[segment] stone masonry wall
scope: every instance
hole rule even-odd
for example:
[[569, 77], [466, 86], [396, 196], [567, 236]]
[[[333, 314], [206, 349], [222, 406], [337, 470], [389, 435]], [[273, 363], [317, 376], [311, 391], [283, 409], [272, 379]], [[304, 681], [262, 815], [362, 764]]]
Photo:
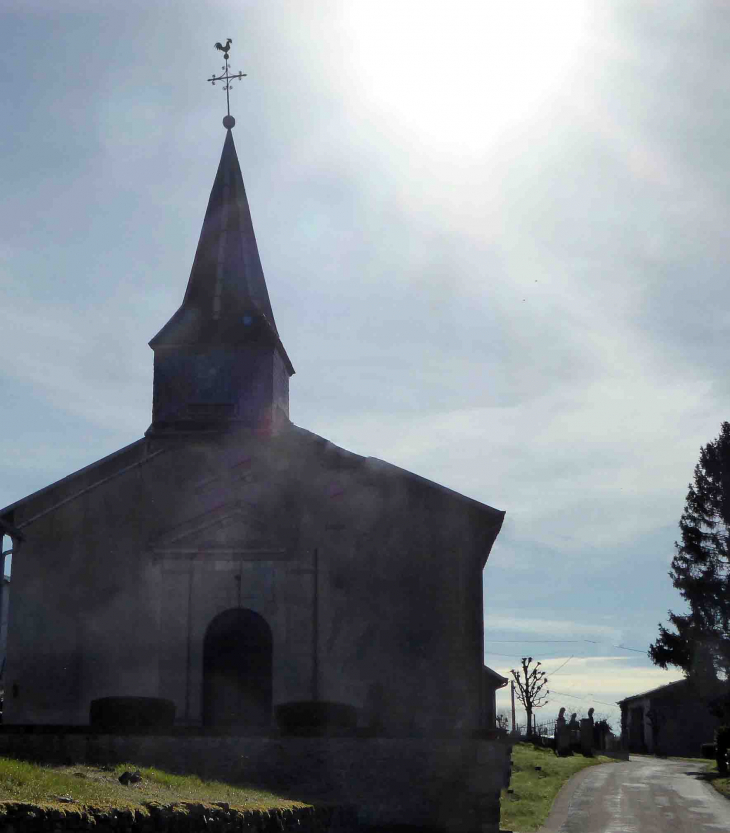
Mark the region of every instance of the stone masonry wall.
[[0, 833], [70, 833], [74, 831], [93, 831], [97, 833], [195, 833], [200, 830], [209, 833], [332, 833], [351, 831], [357, 821], [352, 809], [326, 806], [283, 809], [238, 811], [223, 803], [212, 805], [189, 803], [166, 806], [151, 804], [137, 810], [46, 806], [15, 802], [0, 802]]
[[143, 766], [154, 766], [175, 772], [195, 773], [202, 777], [285, 790], [288, 798], [356, 807], [358, 823], [365, 826], [416, 825], [435, 828], [452, 833], [496, 833], [499, 829], [499, 797], [508, 770], [509, 748], [500, 742], [479, 740], [395, 738], [383, 739], [321, 739], [289, 738], [283, 739], [197, 736], [187, 737], [128, 735], [40, 734], [0, 734], [0, 753], [57, 763], [127, 763]]

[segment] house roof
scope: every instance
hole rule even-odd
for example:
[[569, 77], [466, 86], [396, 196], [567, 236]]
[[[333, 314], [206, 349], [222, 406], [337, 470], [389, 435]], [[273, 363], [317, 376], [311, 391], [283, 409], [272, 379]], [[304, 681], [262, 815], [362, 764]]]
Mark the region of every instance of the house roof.
[[490, 679], [495, 688], [502, 688], [506, 686], [509, 681], [509, 679], [501, 675], [489, 667], [484, 664], [483, 669], [484, 674]]
[[674, 690], [680, 690], [687, 685], [688, 682], [685, 678], [641, 693], [630, 696], [619, 701], [617, 701], [617, 704], [621, 704], [655, 695], [662, 695]]

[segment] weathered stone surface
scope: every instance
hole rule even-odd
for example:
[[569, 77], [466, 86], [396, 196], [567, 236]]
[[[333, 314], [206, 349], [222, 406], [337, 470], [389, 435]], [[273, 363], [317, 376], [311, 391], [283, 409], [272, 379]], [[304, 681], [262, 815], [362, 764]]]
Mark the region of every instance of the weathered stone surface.
[[[488, 825], [499, 808], [499, 793], [509, 761], [510, 747], [500, 742], [465, 739], [348, 739], [196, 737], [105, 736], [105, 747], [112, 761], [133, 760], [143, 766], [153, 766], [199, 774], [202, 778], [227, 780], [275, 789], [285, 786], [288, 796], [304, 801], [327, 802], [356, 808], [358, 824], [380, 826], [403, 824], [427, 826], [453, 831], [472, 831], [475, 818]], [[0, 734], [0, 754], [24, 754], [42, 758], [48, 749], [83, 762], [91, 736], [73, 733], [64, 736]], [[229, 821], [229, 815], [223, 807], [188, 803], [180, 805], [189, 819], [204, 817]], [[163, 808], [151, 805], [149, 811], [157, 829], [173, 830]], [[109, 819], [97, 816], [97, 822], [119, 827], [121, 817], [117, 814]], [[174, 830], [178, 833], [185, 822], [180, 820]]]
[[[314, 807], [275, 809], [269, 811], [226, 809], [220, 819], [213, 816], [213, 808], [201, 805], [194, 806], [192, 814], [190, 807], [157, 805], [154, 812], [157, 816], [165, 819], [165, 829], [173, 833], [197, 833], [204, 830], [213, 833], [224, 830], [239, 830], [243, 833], [287, 833], [292, 830], [298, 833], [332, 833], [346, 829], [352, 830], [356, 823], [356, 818], [352, 809], [345, 807]], [[74, 813], [63, 813], [45, 806], [0, 801], [0, 833], [31, 833], [43, 829], [61, 833], [79, 829], [92, 829], [97, 833], [111, 833], [118, 830], [127, 833], [144, 833], [155, 828], [149, 824], [149, 818], [142, 811], [114, 810], [107, 812], [97, 808], [85, 808]]]
[[[175, 702], [178, 725], [200, 725], [204, 720], [205, 635], [214, 618], [227, 611], [244, 608], [266, 620], [272, 638], [271, 705], [313, 698], [314, 554], [318, 557], [318, 698], [351, 704], [358, 709], [360, 727], [387, 736], [469, 736], [482, 726], [483, 622], [482, 569], [504, 514], [382, 462], [354, 455], [294, 426], [272, 438], [247, 433], [175, 443], [145, 441], [129, 448], [98, 474], [113, 478], [60, 505], [95, 480], [84, 473], [16, 508], [16, 524], [52, 510], [25, 527], [26, 536], [14, 558], [7, 676], [18, 695], [5, 698], [5, 723], [86, 724], [92, 699], [111, 696], [163, 697]], [[124, 621], [125, 639], [119, 640], [119, 623]], [[106, 759], [101, 738], [97, 759]], [[46, 634], [54, 633], [52, 650]], [[243, 463], [246, 477], [237, 476]]]

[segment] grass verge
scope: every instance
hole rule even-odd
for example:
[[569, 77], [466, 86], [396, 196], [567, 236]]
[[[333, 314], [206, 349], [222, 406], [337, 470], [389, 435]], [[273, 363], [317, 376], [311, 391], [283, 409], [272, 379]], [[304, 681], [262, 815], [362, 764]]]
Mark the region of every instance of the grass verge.
[[[135, 809], [151, 804], [170, 805], [187, 802], [205, 803], [224, 802], [232, 807], [248, 810], [264, 810], [309, 806], [304, 803], [287, 799], [262, 789], [242, 785], [235, 786], [215, 781], [204, 781], [196, 776], [175, 775], [158, 769], [127, 764], [104, 768], [84, 765], [62, 766], [46, 766], [4, 757], [0, 759], [0, 800], [38, 804], [61, 804], [65, 806], [89, 806], [104, 808]], [[122, 785], [117, 778], [126, 770], [140, 772], [142, 780], [136, 784]]]
[[513, 792], [502, 791], [500, 828], [530, 833], [539, 829], [544, 823], [560, 788], [575, 773], [587, 767], [607, 763], [615, 763], [614, 759], [603, 756], [587, 758], [580, 755], [564, 758], [557, 757], [552, 750], [538, 748], [526, 742], [514, 745], [512, 756], [513, 765], [510, 786]]
[[726, 775], [722, 776], [718, 773], [717, 764], [714, 759], [699, 759], [712, 764], [705, 771], [702, 777], [712, 785], [712, 787], [728, 799], [730, 799], [730, 776]]

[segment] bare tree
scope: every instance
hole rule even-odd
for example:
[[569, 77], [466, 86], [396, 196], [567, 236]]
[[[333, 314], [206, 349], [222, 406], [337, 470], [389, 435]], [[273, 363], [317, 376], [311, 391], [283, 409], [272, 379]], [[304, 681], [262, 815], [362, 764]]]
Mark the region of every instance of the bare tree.
[[548, 702], [547, 696], [550, 691], [544, 687], [549, 683], [545, 672], [539, 669], [541, 664], [538, 660], [534, 666], [530, 667], [533, 661], [532, 657], [523, 658], [521, 662], [521, 672], [511, 669], [516, 685], [516, 694], [519, 701], [523, 706], [527, 714], [527, 736], [531, 737], [533, 733], [533, 714], [534, 710], [543, 706]]

